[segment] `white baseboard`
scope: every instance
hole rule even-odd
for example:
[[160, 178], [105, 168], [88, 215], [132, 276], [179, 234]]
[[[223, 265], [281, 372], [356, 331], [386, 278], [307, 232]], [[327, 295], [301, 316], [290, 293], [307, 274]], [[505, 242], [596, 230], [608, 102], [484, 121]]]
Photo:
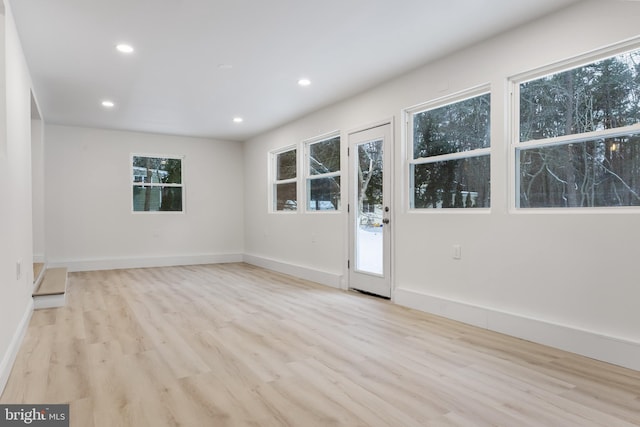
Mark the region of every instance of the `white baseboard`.
[[235, 254], [204, 254], [179, 256], [135, 258], [114, 258], [79, 260], [48, 260], [48, 267], [67, 267], [69, 272], [90, 271], [122, 269], [135, 268], [163, 267], [172, 266], [225, 263], [243, 262], [243, 256], [240, 252]]
[[16, 358], [25, 335], [33, 312], [34, 307], [32, 299], [29, 298], [27, 307], [19, 324], [15, 332], [7, 350], [0, 361], [0, 396], [1, 396], [8, 380]]
[[640, 371], [640, 342], [609, 336], [591, 331], [531, 318], [434, 296], [402, 288], [394, 290], [394, 302], [404, 306], [490, 330], [578, 354], [609, 363]]
[[295, 265], [259, 256], [246, 254], [244, 256], [244, 262], [253, 265], [282, 273], [318, 283], [331, 287], [341, 289], [342, 278], [341, 274], [330, 273], [302, 266]]

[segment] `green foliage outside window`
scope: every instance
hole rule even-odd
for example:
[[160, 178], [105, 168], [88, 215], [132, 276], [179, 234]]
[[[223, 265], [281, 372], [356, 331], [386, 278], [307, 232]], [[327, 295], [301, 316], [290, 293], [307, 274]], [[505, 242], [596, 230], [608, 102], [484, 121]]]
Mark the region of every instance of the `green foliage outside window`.
[[183, 211], [182, 161], [183, 159], [160, 157], [133, 156], [132, 165], [133, 175], [133, 212], [151, 212], [155, 211], [176, 212]]

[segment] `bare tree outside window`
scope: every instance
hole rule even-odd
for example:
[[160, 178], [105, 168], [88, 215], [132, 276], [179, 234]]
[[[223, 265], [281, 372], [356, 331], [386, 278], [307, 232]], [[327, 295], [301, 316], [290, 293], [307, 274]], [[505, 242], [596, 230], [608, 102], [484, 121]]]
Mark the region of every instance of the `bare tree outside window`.
[[516, 145], [516, 158], [518, 169], [518, 206], [522, 208], [562, 208], [640, 206], [640, 51], [636, 50], [528, 81], [519, 83], [519, 141]]
[[324, 139], [307, 143], [307, 209], [311, 211], [334, 211], [340, 209], [341, 192], [340, 181], [341, 170], [340, 169], [340, 136], [336, 136]]
[[359, 212], [367, 212], [375, 215], [378, 223], [382, 221], [383, 185], [383, 140], [376, 140], [358, 145], [358, 194]]
[[273, 211], [297, 211], [297, 150], [294, 148], [281, 152], [273, 153], [274, 165], [275, 171], [274, 175], [275, 179], [273, 183]]

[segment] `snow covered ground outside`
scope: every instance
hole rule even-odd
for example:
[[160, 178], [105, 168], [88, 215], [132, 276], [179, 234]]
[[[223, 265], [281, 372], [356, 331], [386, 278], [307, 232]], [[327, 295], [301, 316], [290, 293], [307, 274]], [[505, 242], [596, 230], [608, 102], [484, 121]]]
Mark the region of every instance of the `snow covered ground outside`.
[[383, 274], [383, 227], [378, 227], [361, 226], [358, 228], [357, 239], [358, 240], [357, 247], [356, 268], [359, 270], [377, 274]]

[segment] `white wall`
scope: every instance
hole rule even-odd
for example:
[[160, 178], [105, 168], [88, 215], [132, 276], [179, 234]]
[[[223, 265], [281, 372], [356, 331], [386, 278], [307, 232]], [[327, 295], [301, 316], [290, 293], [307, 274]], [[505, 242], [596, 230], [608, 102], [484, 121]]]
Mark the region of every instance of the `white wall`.
[[[268, 214], [268, 152], [335, 129], [342, 130], [343, 151], [346, 155], [346, 132], [392, 116], [396, 120], [393, 228], [395, 235], [394, 300], [398, 303], [640, 370], [640, 289], [635, 268], [640, 238], [639, 213], [539, 214], [509, 213], [508, 198], [507, 77], [575, 56], [640, 35], [636, 21], [640, 13], [640, 2], [613, 2], [587, 1], [430, 64], [351, 99], [308, 116], [245, 143], [245, 251], [249, 261], [281, 269], [297, 269], [301, 276], [310, 276], [305, 270], [338, 278], [345, 277], [347, 237], [346, 215]], [[400, 123], [402, 109], [489, 82], [492, 88], [492, 205], [490, 213], [417, 213], [406, 210], [406, 169]], [[462, 245], [462, 260], [452, 260], [452, 244]]]
[[[45, 208], [44, 203], [45, 199], [44, 195], [45, 181], [44, 173], [45, 169], [44, 156], [44, 126], [41, 119], [31, 119], [31, 136], [32, 142], [31, 146], [32, 160], [32, 206], [33, 228], [33, 250], [35, 262], [46, 262], [45, 249]], [[36, 107], [32, 103], [32, 108]]]
[[[66, 265], [72, 270], [102, 269], [198, 263], [241, 260], [243, 249], [243, 182], [242, 145], [238, 143], [184, 137], [47, 125], [45, 158], [46, 170], [46, 253], [50, 265]], [[185, 213], [168, 213], [132, 214], [131, 209], [131, 172], [130, 157], [132, 153], [183, 155], [183, 175], [186, 193]]]
[[[10, 9], [6, 7], [5, 16], [0, 15], [0, 127], [0, 180], [3, 184], [0, 188], [0, 391], [3, 389], [31, 314], [33, 305], [31, 296], [33, 276], [32, 265], [32, 222], [31, 163], [30, 78], [13, 20]], [[21, 261], [21, 276], [17, 276], [16, 265]]]

